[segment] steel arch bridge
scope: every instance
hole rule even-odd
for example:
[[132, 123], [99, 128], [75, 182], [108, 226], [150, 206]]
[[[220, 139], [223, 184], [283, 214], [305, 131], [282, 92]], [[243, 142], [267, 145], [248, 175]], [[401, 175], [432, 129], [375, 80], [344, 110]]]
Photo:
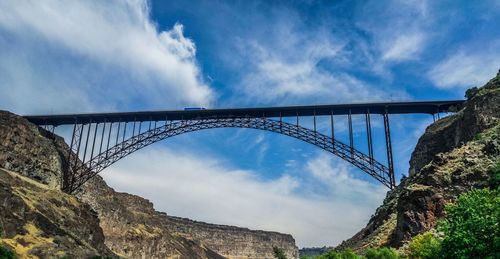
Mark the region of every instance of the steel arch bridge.
[[[58, 125], [74, 125], [63, 172], [62, 189], [68, 193], [74, 193], [87, 181], [111, 165], [130, 154], [147, 146], [165, 139], [182, 134], [206, 129], [221, 128], [247, 128], [270, 131], [298, 139], [316, 146], [339, 157], [357, 167], [389, 188], [394, 189], [395, 185], [391, 138], [388, 114], [428, 113], [439, 117], [439, 113], [457, 111], [463, 104], [463, 100], [451, 101], [353, 104], [308, 106], [229, 109], [139, 112], [56, 115], [25, 116], [28, 120], [53, 132]], [[375, 159], [373, 151], [373, 143], [371, 125], [371, 117], [374, 113], [382, 115], [384, 123], [387, 165], [383, 164]], [[368, 154], [364, 154], [354, 146], [352, 115], [364, 115], [367, 136]], [[349, 145], [335, 139], [334, 116], [347, 115], [349, 128]], [[316, 116], [330, 116], [331, 130], [330, 136], [316, 130]], [[313, 129], [303, 127], [299, 122], [300, 117], [313, 117]], [[283, 121], [283, 117], [295, 117], [297, 122], [291, 123]]]

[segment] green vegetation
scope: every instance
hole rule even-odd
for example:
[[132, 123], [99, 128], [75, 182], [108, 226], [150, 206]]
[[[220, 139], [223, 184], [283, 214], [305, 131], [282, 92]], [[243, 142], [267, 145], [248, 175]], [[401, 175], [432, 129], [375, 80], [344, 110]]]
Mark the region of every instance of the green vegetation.
[[438, 229], [444, 233], [444, 237], [442, 241], [442, 254], [444, 258], [499, 258], [500, 252], [500, 196], [498, 190], [482, 189], [471, 191], [460, 196], [455, 204], [446, 207], [447, 217], [439, 223]]
[[498, 161], [492, 169], [491, 167], [490, 174], [491, 174], [490, 183], [491, 188], [495, 189], [499, 189], [497, 188], [500, 187], [500, 161]]
[[409, 244], [409, 253], [408, 255], [410, 258], [425, 259], [439, 258], [441, 253], [441, 240], [435, 237], [432, 232], [429, 231], [422, 234], [418, 235], [413, 238]]
[[386, 247], [384, 247], [376, 249], [372, 248], [368, 249], [366, 253], [365, 258], [370, 259], [396, 259], [400, 258], [400, 257], [395, 249]]
[[283, 249], [277, 247], [273, 247], [274, 258], [275, 257], [277, 259], [287, 259], [286, 255], [284, 253]]
[[[16, 257], [15, 253], [12, 251], [0, 245], [0, 259], [15, 259]], [[3, 227], [1, 223], [0, 226], [0, 240], [3, 236]]]
[[314, 257], [310, 257], [306, 256], [300, 259], [395, 259], [402, 258], [398, 254], [396, 250], [391, 248], [383, 247], [381, 248], [369, 248], [364, 256], [358, 255], [351, 250], [352, 249], [347, 249], [343, 251], [338, 252], [333, 250], [327, 252], [319, 256]]
[[374, 249], [368, 249], [364, 256], [357, 255], [351, 250], [346, 250], [341, 252], [331, 251], [319, 256], [313, 257], [301, 257], [305, 259], [381, 259], [412, 258], [419, 259], [438, 258], [500, 258], [500, 190], [499, 186], [500, 178], [500, 165], [497, 163], [495, 167], [491, 170], [492, 176], [492, 189], [477, 189], [460, 195], [455, 203], [447, 206], [446, 209], [447, 216], [438, 223], [437, 229], [443, 237], [437, 237], [431, 232], [423, 233], [414, 237], [408, 244], [408, 249], [404, 255], [399, 255], [395, 249], [385, 247]]
[[12, 251], [4, 247], [0, 246], [0, 259], [15, 259], [16, 257], [15, 253]]
[[339, 252], [332, 250], [329, 251], [319, 256], [313, 257], [308, 256], [304, 257], [301, 257], [301, 259], [359, 259], [363, 257], [357, 255], [350, 249], [346, 249], [346, 250]]

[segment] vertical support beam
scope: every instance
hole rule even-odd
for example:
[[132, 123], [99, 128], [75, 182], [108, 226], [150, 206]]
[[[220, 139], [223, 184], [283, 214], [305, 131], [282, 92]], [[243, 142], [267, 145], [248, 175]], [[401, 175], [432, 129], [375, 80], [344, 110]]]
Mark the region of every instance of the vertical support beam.
[[101, 136], [101, 140], [99, 149], [99, 153], [97, 154], [101, 154], [102, 150], [102, 147], [104, 139], [106, 126], [106, 120], [104, 120], [102, 132]]
[[332, 147], [334, 151], [335, 149], [335, 141], [334, 124], [333, 111], [332, 109], [330, 116], [331, 127], [331, 131]]
[[119, 135], [120, 135], [121, 119], [119, 119], [117, 133], [116, 131], [116, 136], [115, 147], [118, 143]]
[[73, 148], [75, 145], [76, 137], [75, 139], [77, 127], [77, 120], [75, 120], [75, 123], [73, 127], [72, 135], [70, 144], [68, 150], [68, 154], [67, 159], [63, 173], [63, 178], [62, 187], [63, 191], [68, 192], [69, 192], [69, 188], [71, 184], [71, 173], [70, 171], [73, 152]]
[[136, 122], [136, 118], [134, 118], [133, 128], [132, 137], [136, 136], [135, 135]]
[[433, 120], [433, 122], [436, 122], [436, 119], [435, 114], [432, 114]]
[[386, 110], [383, 116], [384, 120], [385, 135], [386, 143], [387, 158], [388, 160], [389, 174], [391, 185], [391, 189], [395, 187], [395, 179], [394, 172], [393, 157], [391, 140], [390, 131], [389, 118], [388, 114]]
[[316, 113], [314, 109], [313, 114], [313, 119], [314, 129], [315, 135], [317, 131], [316, 122]]
[[365, 115], [366, 123], [367, 139], [369, 156], [370, 160], [370, 164], [373, 164], [374, 159], [373, 158], [373, 148], [372, 141], [371, 122], [370, 113], [369, 109], [367, 109], [367, 113]]
[[74, 142], [72, 147], [71, 148], [71, 152], [75, 152], [77, 153], [73, 155], [74, 159], [73, 157], [74, 162], [72, 164], [72, 161], [67, 161], [70, 165], [70, 170], [68, 170], [69, 175], [67, 188], [65, 188], [65, 192], [70, 193], [73, 191], [73, 186], [75, 182], [76, 178], [79, 158], [79, 153], [83, 136], [84, 124], [80, 124], [79, 125], [77, 121], [75, 121], [75, 130], [73, 138], [74, 138], [75, 142]]
[[353, 133], [352, 120], [352, 116], [350, 108], [349, 110], [348, 118], [349, 130], [349, 140], [350, 146], [351, 156], [353, 156], [354, 152]]
[[93, 142], [92, 146], [91, 153], [89, 161], [89, 166], [90, 168], [92, 164], [92, 160], [94, 152], [95, 145], [97, 132], [99, 124], [100, 123], [96, 123], [94, 133]]
[[282, 118], [282, 114], [280, 111], [279, 115], [280, 129], [281, 134], [282, 132], [282, 122], [283, 124]]
[[139, 121], [138, 135], [142, 134], [141, 133], [142, 121]]
[[296, 115], [296, 125], [298, 129], [299, 126], [299, 114], [297, 110]]
[[125, 140], [126, 131], [127, 127], [127, 122], [125, 122], [124, 125], [124, 127], [122, 139], [122, 145]]
[[89, 125], [88, 123], [88, 128], [87, 133], [85, 146], [84, 151], [82, 162], [83, 164], [85, 163], [86, 155], [88, 144], [89, 139], [90, 131], [92, 125], [92, 121], [90, 121]]
[[314, 129], [314, 142], [315, 144], [319, 143], [317, 141], [317, 129], [316, 116], [316, 112], [314, 109], [313, 114], [313, 121], [314, 127], [313, 125]]
[[82, 139], [83, 130], [85, 126], [85, 124], [80, 124], [79, 132], [76, 133], [79, 133], [79, 137], [78, 135], [79, 140], [77, 148], [77, 151], [75, 159], [74, 168], [76, 171], [77, 165], [77, 164], [79, 157], [79, 153], [81, 145]]
[[111, 122], [109, 126], [108, 138], [107, 141], [106, 152], [106, 156], [105, 156], [107, 160], [109, 148], [111, 135], [113, 124], [113, 122]]

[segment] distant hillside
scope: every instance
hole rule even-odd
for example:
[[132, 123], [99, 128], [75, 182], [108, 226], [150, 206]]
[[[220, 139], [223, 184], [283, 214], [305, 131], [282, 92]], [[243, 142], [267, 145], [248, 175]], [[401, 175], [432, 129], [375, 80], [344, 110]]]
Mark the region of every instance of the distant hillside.
[[[17, 173], [8, 173], [4, 170], [0, 170], [0, 183], [6, 192], [0, 192], [0, 223], [4, 228], [0, 245], [8, 247], [19, 254], [39, 258], [68, 255], [71, 257], [84, 258], [96, 255], [130, 258], [264, 258], [273, 258], [273, 247], [283, 248], [288, 258], [298, 258], [298, 250], [291, 235], [197, 222], [192, 220], [169, 216], [164, 213], [155, 211], [151, 202], [138, 196], [116, 192], [106, 184], [99, 175], [86, 184], [81, 192], [76, 197], [59, 192], [61, 169], [66, 162], [64, 154], [68, 149], [62, 138], [32, 124], [21, 117], [5, 111], [0, 111], [0, 167]], [[15, 179], [12, 175], [19, 175]]]
[[431, 124], [420, 138], [410, 160], [409, 177], [403, 179], [400, 185], [388, 194], [383, 203], [371, 218], [366, 227], [340, 245], [336, 249], [340, 250], [349, 247], [360, 253], [370, 247], [390, 246], [399, 247], [414, 236], [425, 231], [433, 228], [438, 220], [444, 216], [444, 206], [456, 199], [458, 195], [474, 188], [487, 187], [490, 179], [490, 171], [500, 160], [500, 72], [484, 86], [478, 89], [472, 89], [467, 92], [468, 99], [464, 108], [456, 114], [446, 117]]

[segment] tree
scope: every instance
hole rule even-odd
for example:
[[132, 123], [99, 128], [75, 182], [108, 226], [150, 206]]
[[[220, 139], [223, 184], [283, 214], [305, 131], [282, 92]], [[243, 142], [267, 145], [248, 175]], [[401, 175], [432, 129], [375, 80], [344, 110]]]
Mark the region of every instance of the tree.
[[372, 248], [368, 249], [365, 256], [368, 259], [398, 259], [399, 257], [397, 251], [392, 248], [384, 247], [376, 249]]
[[286, 255], [284, 253], [283, 249], [277, 247], [273, 247], [274, 258], [275, 257], [277, 259], [287, 259]]
[[429, 231], [418, 235], [413, 238], [409, 244], [409, 258], [414, 259], [429, 259], [440, 258], [441, 248], [441, 241], [434, 236], [432, 232]]
[[0, 259], [15, 259], [16, 257], [15, 253], [12, 251], [4, 247], [0, 246]]
[[500, 196], [498, 190], [483, 189], [479, 189], [460, 195], [456, 203], [446, 207], [447, 217], [438, 224], [438, 229], [444, 233], [444, 238], [442, 242], [442, 255], [446, 258], [500, 258]]
[[331, 250], [315, 258], [316, 259], [359, 259], [363, 258], [357, 255], [349, 248], [340, 252], [334, 251], [336, 250]]

